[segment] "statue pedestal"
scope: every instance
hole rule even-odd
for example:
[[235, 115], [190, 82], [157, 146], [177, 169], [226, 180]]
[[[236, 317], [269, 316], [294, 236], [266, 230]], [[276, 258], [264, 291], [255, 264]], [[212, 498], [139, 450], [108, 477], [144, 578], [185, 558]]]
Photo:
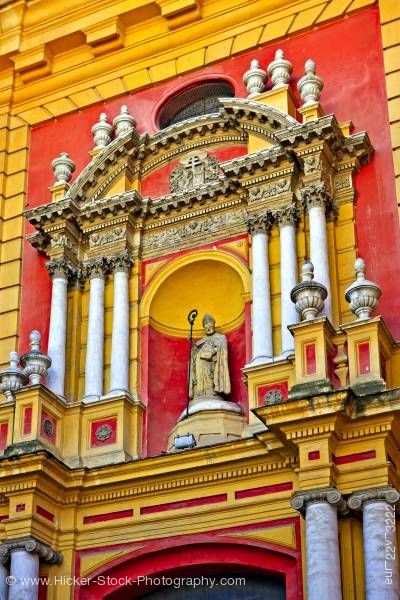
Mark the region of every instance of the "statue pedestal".
[[203, 410], [194, 414], [189, 415], [189, 417], [178, 422], [171, 432], [168, 439], [168, 452], [175, 451], [174, 440], [177, 435], [193, 434], [197, 446], [204, 446], [233, 441], [240, 439], [245, 425], [245, 419], [243, 415], [224, 410], [214, 409], [212, 410]]

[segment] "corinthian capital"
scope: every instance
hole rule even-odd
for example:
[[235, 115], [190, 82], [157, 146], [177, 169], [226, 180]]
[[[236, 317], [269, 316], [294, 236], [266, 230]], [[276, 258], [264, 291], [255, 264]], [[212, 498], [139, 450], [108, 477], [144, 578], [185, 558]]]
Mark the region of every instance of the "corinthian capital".
[[362, 509], [365, 503], [376, 502], [385, 502], [388, 504], [397, 504], [400, 499], [400, 494], [395, 488], [388, 486], [390, 487], [368, 489], [359, 491], [352, 494], [349, 498], [347, 502], [350, 509], [357, 510]]
[[37, 554], [41, 560], [50, 564], [60, 564], [63, 558], [62, 554], [49, 546], [33, 538], [29, 537], [30, 538], [22, 538], [5, 542], [0, 547], [0, 562], [6, 563], [9, 558], [12, 551], [19, 550], [23, 550], [29, 553]]
[[120, 254], [112, 256], [108, 259], [108, 264], [111, 272], [122, 272], [129, 273], [134, 262], [132, 255], [126, 250]]
[[259, 233], [268, 233], [272, 227], [275, 221], [275, 214], [269, 210], [262, 213], [256, 213], [246, 214], [244, 217], [248, 232], [252, 235]]
[[104, 279], [108, 271], [108, 260], [104, 257], [100, 257], [88, 261], [82, 264], [82, 274], [85, 279], [89, 279], [100, 278]]
[[297, 492], [292, 496], [291, 503], [292, 508], [304, 514], [307, 505], [313, 503], [325, 503], [325, 502], [337, 507], [337, 510], [342, 513], [347, 511], [347, 505], [340, 492], [335, 487], [329, 487], [325, 488], [321, 488], [314, 490], [310, 490]]
[[322, 207], [326, 209], [332, 205], [332, 200], [327, 188], [326, 184], [323, 182], [316, 184], [312, 184], [300, 190], [301, 196], [301, 201], [304, 207], [308, 210], [314, 207]]
[[64, 257], [62, 257], [57, 259], [48, 261], [45, 266], [48, 271], [50, 276], [52, 279], [59, 278], [65, 279], [70, 282], [77, 274], [77, 270], [75, 266], [69, 261]]
[[284, 226], [289, 225], [295, 226], [297, 224], [299, 217], [299, 213], [298, 209], [294, 203], [276, 211], [276, 220], [280, 227]]

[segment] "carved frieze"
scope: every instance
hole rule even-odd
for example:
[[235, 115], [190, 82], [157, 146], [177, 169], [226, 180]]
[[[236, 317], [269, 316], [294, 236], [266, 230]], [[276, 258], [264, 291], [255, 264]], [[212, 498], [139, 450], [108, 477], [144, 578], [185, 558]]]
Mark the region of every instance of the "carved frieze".
[[192, 220], [179, 226], [173, 227], [154, 233], [147, 234], [144, 239], [144, 249], [160, 249], [166, 246], [173, 246], [189, 239], [195, 236], [200, 236], [206, 237], [218, 232], [223, 231], [228, 227], [244, 225], [244, 219], [242, 211], [236, 211], [232, 212], [213, 215], [207, 218]]
[[347, 190], [352, 188], [352, 177], [350, 172], [345, 172], [347, 173], [341, 173], [335, 176], [334, 181], [334, 185], [335, 191], [340, 192], [343, 190]]
[[118, 227], [104, 232], [96, 232], [92, 233], [89, 237], [89, 244], [90, 248], [100, 247], [105, 245], [114, 243], [121, 240], [125, 238], [126, 230], [122, 228]]
[[291, 185], [290, 179], [279, 179], [279, 180], [261, 187], [254, 187], [249, 190], [249, 203], [267, 199], [281, 195], [286, 193], [290, 191]]
[[169, 177], [171, 193], [178, 193], [190, 190], [209, 182], [218, 180], [220, 171], [218, 159], [214, 156], [209, 156], [206, 151], [199, 151], [181, 160], [179, 165], [171, 171], [170, 178]]

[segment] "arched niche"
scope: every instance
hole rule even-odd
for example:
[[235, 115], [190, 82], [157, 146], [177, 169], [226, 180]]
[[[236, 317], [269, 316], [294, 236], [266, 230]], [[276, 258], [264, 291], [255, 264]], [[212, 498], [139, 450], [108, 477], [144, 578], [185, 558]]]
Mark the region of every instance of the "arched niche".
[[166, 450], [168, 436], [187, 403], [187, 372], [190, 350], [188, 338], [189, 328], [187, 316], [191, 309], [199, 310], [192, 336], [197, 339], [203, 336], [202, 317], [207, 311], [216, 318], [217, 330], [227, 336], [230, 374], [232, 389], [230, 399], [240, 404], [247, 412], [247, 392], [242, 380], [241, 368], [245, 365], [249, 350], [245, 344], [249, 338], [246, 306], [249, 284], [249, 274], [247, 266], [228, 252], [206, 251], [189, 254], [171, 262], [154, 277], [143, 297], [141, 304], [141, 316], [142, 398], [147, 405], [147, 454], [156, 454]]

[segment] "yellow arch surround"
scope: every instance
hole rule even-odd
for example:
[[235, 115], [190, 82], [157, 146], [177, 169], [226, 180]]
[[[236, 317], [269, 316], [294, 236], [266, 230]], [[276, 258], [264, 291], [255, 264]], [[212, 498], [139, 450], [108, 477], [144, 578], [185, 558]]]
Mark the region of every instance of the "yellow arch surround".
[[[208, 269], [210, 262], [220, 263], [221, 267], [224, 266], [233, 271], [233, 278], [240, 287], [241, 301], [244, 302], [250, 298], [250, 273], [248, 268], [240, 259], [225, 251], [219, 250], [206, 250], [186, 254], [170, 262], [154, 276], [143, 296], [140, 306], [140, 326], [144, 326], [150, 323], [151, 317], [152, 304], [163, 285], [168, 284], [167, 280], [186, 267], [196, 267], [196, 263], [203, 262]], [[227, 330], [233, 329], [243, 321], [244, 316], [243, 311], [240, 314], [230, 315], [231, 319], [224, 325]], [[179, 329], [174, 330], [173, 326], [166, 328], [164, 324], [151, 321], [157, 330], [173, 335], [181, 336], [183, 332]], [[220, 274], [224, 274], [221, 269]]]

